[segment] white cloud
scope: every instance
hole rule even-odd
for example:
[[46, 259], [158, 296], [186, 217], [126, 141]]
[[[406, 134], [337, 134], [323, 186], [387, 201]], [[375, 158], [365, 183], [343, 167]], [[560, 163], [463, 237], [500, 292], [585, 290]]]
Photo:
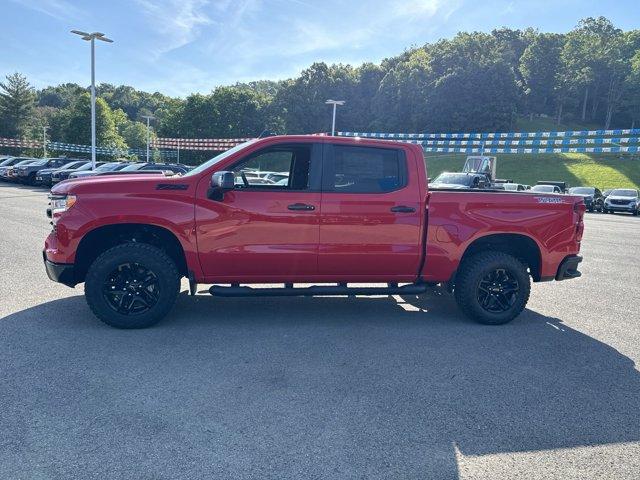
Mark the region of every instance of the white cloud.
[[164, 53], [181, 47], [191, 42], [196, 38], [198, 30], [205, 25], [211, 24], [212, 20], [206, 12], [206, 8], [210, 4], [204, 0], [166, 0], [162, 1], [152, 0], [136, 0], [154, 28], [161, 36], [156, 53]]
[[60, 20], [76, 19], [83, 16], [84, 12], [66, 0], [11, 0], [15, 3], [27, 8]]

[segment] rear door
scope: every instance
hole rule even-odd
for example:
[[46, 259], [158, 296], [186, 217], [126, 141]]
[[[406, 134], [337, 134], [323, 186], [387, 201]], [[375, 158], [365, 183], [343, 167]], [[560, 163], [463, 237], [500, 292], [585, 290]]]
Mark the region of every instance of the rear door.
[[333, 144], [326, 144], [324, 150], [322, 206], [320, 222], [320, 240], [318, 264], [319, 273], [335, 279], [381, 281], [413, 279], [419, 269], [422, 220], [420, 216], [421, 199], [415, 162], [409, 162], [403, 149]]

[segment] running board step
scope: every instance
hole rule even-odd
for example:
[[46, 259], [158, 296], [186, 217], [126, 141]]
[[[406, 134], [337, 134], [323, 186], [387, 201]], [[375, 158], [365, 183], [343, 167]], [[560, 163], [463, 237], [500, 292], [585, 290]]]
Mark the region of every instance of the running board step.
[[283, 296], [324, 296], [347, 295], [417, 295], [427, 292], [427, 284], [423, 283], [415, 283], [401, 286], [394, 285], [386, 287], [349, 287], [345, 285], [327, 286], [292, 287], [278, 288], [257, 288], [245, 286], [210, 286], [209, 293], [215, 296], [232, 297], [251, 297], [264, 296], [268, 297]]

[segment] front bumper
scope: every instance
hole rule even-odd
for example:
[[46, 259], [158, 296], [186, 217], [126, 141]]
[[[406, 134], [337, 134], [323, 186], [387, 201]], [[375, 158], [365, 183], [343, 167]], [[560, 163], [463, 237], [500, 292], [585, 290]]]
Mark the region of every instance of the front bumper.
[[636, 204], [624, 205], [605, 204], [605, 209], [606, 209], [610, 211], [616, 211], [627, 212], [632, 213], [637, 210]]
[[580, 277], [581, 273], [578, 269], [578, 264], [582, 261], [582, 257], [577, 255], [571, 255], [566, 257], [561, 263], [558, 269], [555, 279], [558, 281], [576, 278]]
[[46, 254], [43, 250], [43, 259], [47, 275], [49, 279], [55, 282], [61, 283], [70, 287], [74, 287], [76, 285], [74, 268], [74, 264], [60, 264], [49, 261], [46, 257]]

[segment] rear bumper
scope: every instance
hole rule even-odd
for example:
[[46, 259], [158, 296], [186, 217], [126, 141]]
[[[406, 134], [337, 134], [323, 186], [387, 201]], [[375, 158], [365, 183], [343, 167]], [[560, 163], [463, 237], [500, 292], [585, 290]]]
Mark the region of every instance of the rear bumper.
[[559, 267], [556, 275], [555, 280], [558, 281], [576, 278], [580, 277], [581, 273], [578, 269], [578, 264], [582, 261], [582, 257], [577, 255], [570, 255], [565, 258], [561, 263]]
[[47, 275], [50, 280], [72, 287], [76, 285], [74, 268], [74, 264], [60, 264], [49, 261], [46, 257], [46, 253], [43, 251], [43, 259]]

